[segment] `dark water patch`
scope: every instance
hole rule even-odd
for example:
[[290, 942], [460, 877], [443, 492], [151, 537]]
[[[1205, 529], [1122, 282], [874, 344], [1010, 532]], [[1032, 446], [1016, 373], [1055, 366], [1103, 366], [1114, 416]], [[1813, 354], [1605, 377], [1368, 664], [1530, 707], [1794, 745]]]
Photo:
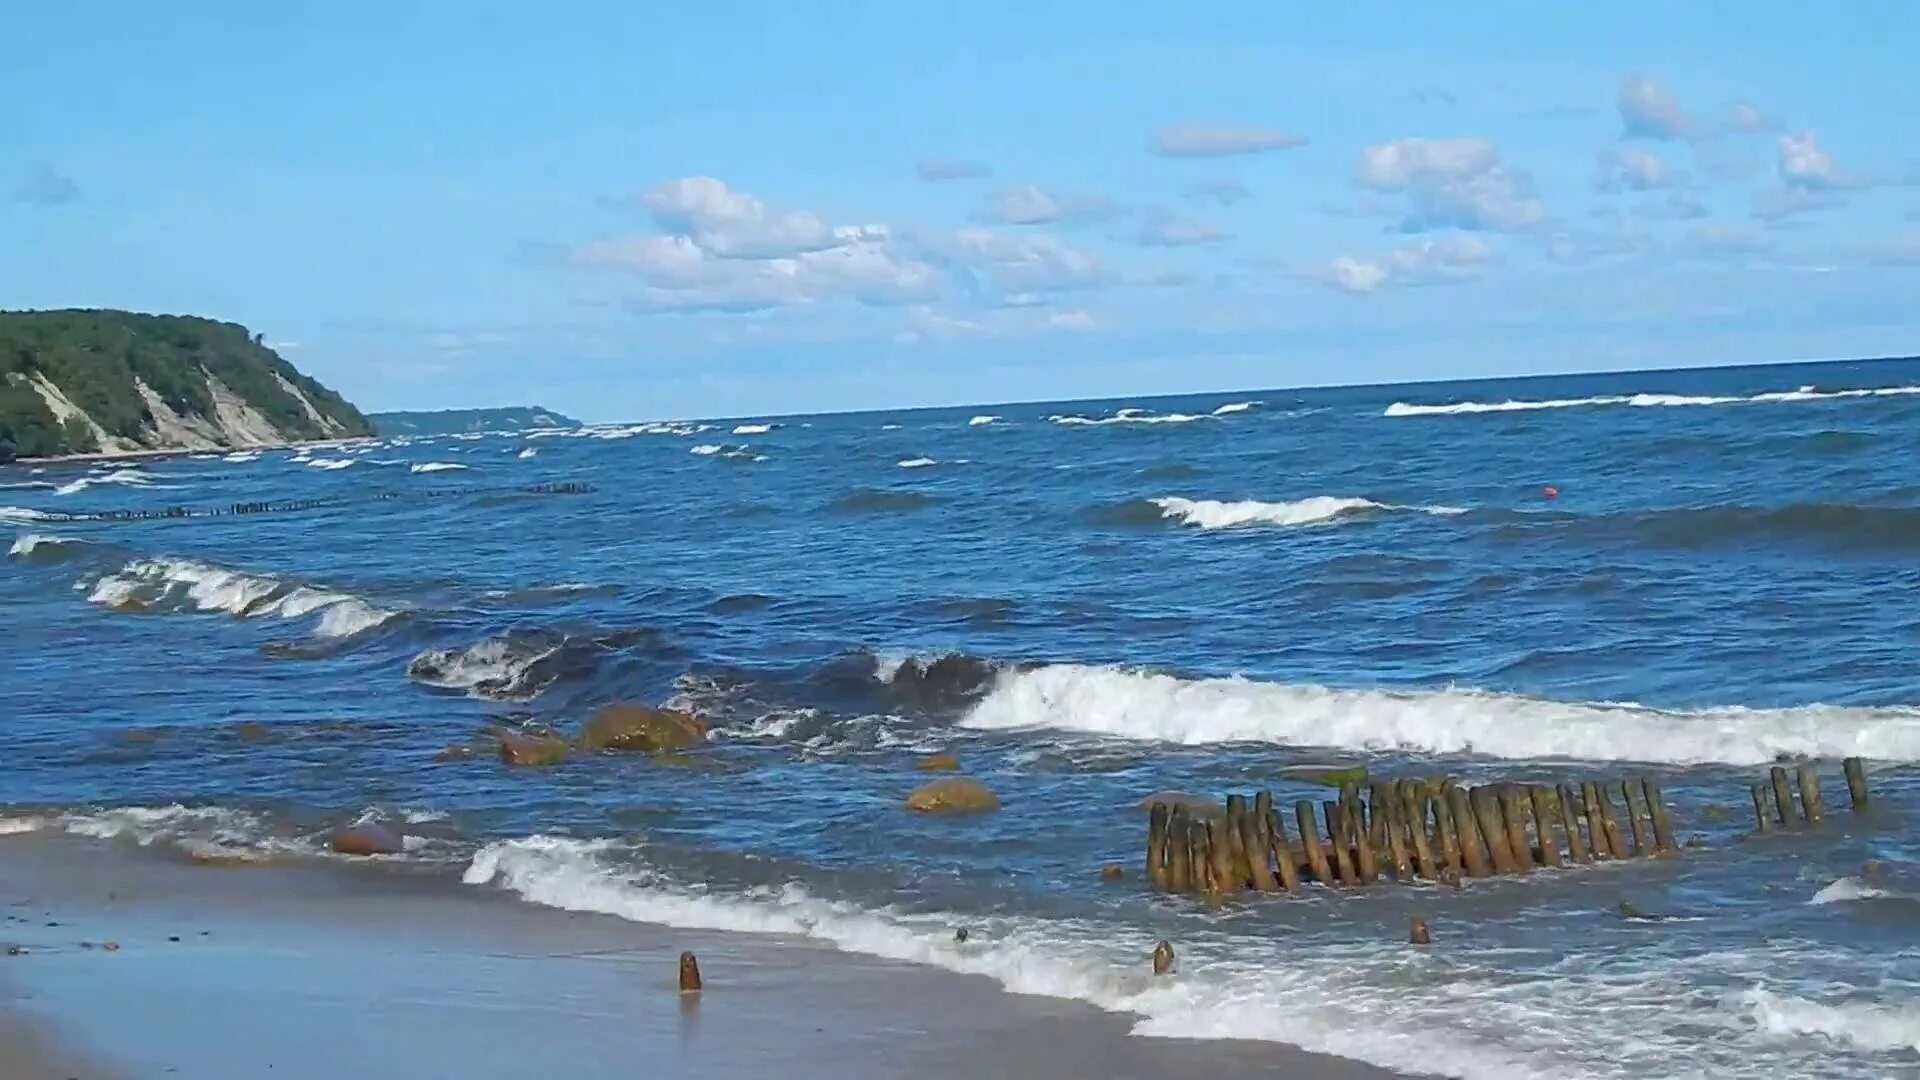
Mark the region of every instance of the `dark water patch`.
[[1867, 554], [1920, 552], [1920, 507], [1897, 507], [1826, 503], [1799, 503], [1775, 507], [1729, 506], [1660, 510], [1587, 519], [1575, 529], [1604, 537], [1628, 539], [1659, 548], [1690, 549], [1778, 544], [1805, 544], [1836, 552]]
[[740, 614], [762, 610], [774, 603], [774, 598], [761, 594], [748, 593], [722, 597], [707, 605], [707, 610], [717, 614]]
[[878, 514], [911, 513], [935, 506], [941, 501], [938, 497], [923, 492], [869, 489], [860, 489], [832, 501], [827, 507], [827, 511], [838, 514]]
[[956, 620], [982, 627], [1001, 625], [1012, 621], [1019, 611], [1019, 604], [1015, 600], [1003, 598], [955, 598], [935, 602], [927, 606], [936, 618]]
[[1085, 523], [1097, 526], [1132, 529], [1145, 529], [1165, 527], [1171, 524], [1163, 508], [1152, 500], [1138, 499], [1116, 504], [1093, 507], [1082, 510], [1077, 516]]

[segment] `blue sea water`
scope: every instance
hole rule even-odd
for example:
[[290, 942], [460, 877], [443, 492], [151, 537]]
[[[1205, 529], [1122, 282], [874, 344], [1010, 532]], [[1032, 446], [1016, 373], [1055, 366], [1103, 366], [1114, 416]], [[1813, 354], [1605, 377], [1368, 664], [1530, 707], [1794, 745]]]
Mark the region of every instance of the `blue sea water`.
[[[0, 832], [53, 828], [200, 853], [319, 859], [333, 827], [380, 820], [411, 835], [408, 868], [545, 905], [664, 923], [812, 937], [1137, 1014], [1140, 1035], [1270, 1039], [1413, 1071], [1465, 1076], [1888, 1076], [1920, 1067], [1920, 462], [1920, 361], [1879, 361], [603, 427], [155, 460], [0, 468], [0, 520], [15, 536], [0, 570]], [[1381, 775], [1541, 781], [1657, 776], [1693, 849], [1681, 856], [1470, 882], [1209, 902], [1153, 894], [1139, 875], [1148, 794], [1273, 790], [1283, 803], [1327, 795], [1310, 774], [1355, 764]], [[575, 729], [596, 707], [622, 699], [689, 708], [712, 727], [707, 747], [680, 757], [581, 756], [547, 769], [441, 756], [507, 727]], [[1752, 837], [1748, 789], [1778, 759], [1819, 761], [1829, 810], [1821, 829]], [[990, 817], [924, 818], [901, 809], [932, 752], [952, 753], [1004, 803]], [[1849, 814], [1838, 758], [1868, 758], [1875, 810]], [[1177, 978], [1145, 978], [1145, 955], [1164, 937], [1181, 950]], [[1404, 943], [1414, 914], [1434, 925], [1430, 949]], [[116, 512], [178, 508], [189, 516], [123, 520]], [[268, 513], [206, 513], [266, 501]]]

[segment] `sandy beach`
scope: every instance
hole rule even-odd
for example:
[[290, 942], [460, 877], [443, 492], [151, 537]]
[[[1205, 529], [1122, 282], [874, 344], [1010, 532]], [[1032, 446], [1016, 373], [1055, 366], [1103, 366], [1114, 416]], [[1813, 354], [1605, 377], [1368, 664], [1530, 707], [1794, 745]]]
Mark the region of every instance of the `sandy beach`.
[[[987, 979], [854, 956], [805, 942], [764, 936], [682, 931], [523, 906], [502, 895], [459, 887], [440, 874], [371, 866], [313, 865], [225, 868], [196, 865], [157, 849], [44, 835], [0, 837], [0, 939], [22, 951], [0, 960], [0, 1053], [5, 1078], [240, 1078], [621, 1076], [942, 1076], [1151, 1077], [1208, 1072], [1337, 1080], [1391, 1075], [1370, 1067], [1261, 1042], [1187, 1042], [1128, 1036], [1131, 1019], [1072, 1003], [1005, 993]], [[697, 997], [677, 993], [676, 962], [683, 948], [698, 953], [706, 987]]]

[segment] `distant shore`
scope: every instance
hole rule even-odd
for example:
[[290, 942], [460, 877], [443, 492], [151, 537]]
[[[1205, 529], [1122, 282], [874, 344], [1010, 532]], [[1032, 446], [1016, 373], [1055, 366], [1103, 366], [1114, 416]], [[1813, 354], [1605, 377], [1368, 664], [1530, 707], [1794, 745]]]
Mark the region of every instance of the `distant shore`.
[[[29, 834], [0, 837], [0, 938], [25, 952], [0, 958], [0, 1061], [24, 1064], [8, 1078], [158, 1076], [308, 1078], [555, 1075], [927, 1077], [1013, 1076], [1146, 1078], [1188, 1074], [1375, 1080], [1393, 1075], [1369, 1066], [1262, 1042], [1168, 1040], [1128, 1036], [1133, 1019], [1070, 1002], [1005, 993], [988, 979], [856, 956], [798, 939], [675, 929], [533, 907], [423, 871], [387, 867], [295, 864], [217, 869], [126, 844]], [[707, 988], [697, 997], [678, 994], [674, 978], [681, 949], [697, 953]]]

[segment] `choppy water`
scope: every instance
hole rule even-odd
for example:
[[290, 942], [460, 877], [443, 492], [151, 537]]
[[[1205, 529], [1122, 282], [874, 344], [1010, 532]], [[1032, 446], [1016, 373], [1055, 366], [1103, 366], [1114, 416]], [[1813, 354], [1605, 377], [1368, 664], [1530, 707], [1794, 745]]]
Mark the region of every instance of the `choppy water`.
[[[1142, 1035], [1268, 1038], [1402, 1068], [1468, 1076], [1887, 1076], [1920, 1064], [1920, 421], [1920, 362], [1906, 361], [651, 425], [122, 464], [0, 469], [0, 518], [16, 537], [0, 567], [1, 832], [50, 827], [221, 852], [314, 853], [338, 823], [381, 817], [417, 836], [408, 859], [536, 903], [674, 924], [802, 934], [1137, 1013]], [[1209, 905], [1153, 895], [1138, 882], [1145, 794], [1272, 789], [1284, 800], [1321, 796], [1299, 768], [1363, 762], [1377, 774], [1544, 778], [1652, 773], [1662, 777], [1682, 832], [1708, 844], [1684, 856], [1487, 882]], [[605, 755], [537, 770], [433, 757], [500, 724], [574, 726], [597, 705], [624, 698], [684, 705], [712, 723], [711, 747], [684, 763]], [[1746, 786], [1778, 756], [1825, 760], [1830, 822], [1819, 834], [1746, 840]], [[919, 819], [900, 808], [931, 751], [955, 752], [1006, 804], [990, 818]], [[103, 509], [217, 508], [275, 499], [310, 503], [301, 511], [145, 521], [84, 520]], [[1861, 821], [1846, 813], [1836, 758], [1867, 755], [1879, 810]], [[1182, 974], [1152, 981], [1143, 958], [1162, 936], [1178, 944]], [[1433, 949], [1403, 944], [1410, 913], [1434, 924]], [[1130, 866], [1128, 883], [1100, 883], [1107, 861]]]

